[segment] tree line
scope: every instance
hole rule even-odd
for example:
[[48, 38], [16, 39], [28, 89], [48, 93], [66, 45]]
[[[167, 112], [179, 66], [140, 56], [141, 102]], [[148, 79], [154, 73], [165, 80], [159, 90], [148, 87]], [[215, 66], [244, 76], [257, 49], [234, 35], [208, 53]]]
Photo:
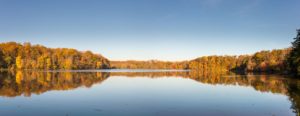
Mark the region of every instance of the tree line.
[[109, 60], [98, 54], [95, 54], [89, 51], [82, 52], [74, 49], [64, 48], [49, 48], [39, 45], [31, 45], [30, 43], [26, 43], [22, 44], [14, 42], [9, 42], [5, 43], [0, 43], [0, 68], [3, 69], [101, 69], [110, 67]]
[[281, 49], [277, 49], [269, 51], [262, 51], [255, 53], [252, 55], [228, 56], [206, 56], [200, 57], [190, 61], [174, 62], [153, 60], [147, 61], [136, 61], [132, 60], [128, 61], [110, 61], [104, 57], [98, 54], [95, 54], [89, 51], [84, 52], [78, 51], [74, 49], [62, 48], [47, 48], [43, 46], [39, 45], [31, 45], [30, 43], [26, 43], [22, 44], [14, 42], [0, 43], [0, 68], [5, 69], [101, 69], [108, 68], [131, 69], [189, 69], [204, 73], [209, 72], [226, 72], [230, 71], [243, 72], [266, 72], [291, 73], [300, 76], [300, 30], [297, 30], [297, 34], [291, 48]]
[[191, 69], [191, 70], [203, 73], [223, 73], [231, 71], [236, 72], [257, 72], [280, 73], [285, 73], [285, 74], [289, 73], [294, 74], [299, 77], [300, 75], [300, 30], [297, 30], [297, 35], [294, 42], [292, 42], [292, 47], [290, 48], [270, 50], [266, 50], [255, 53], [251, 55], [227, 56], [229, 55], [223, 56], [205, 56], [194, 59], [189, 61], [175, 62], [168, 62], [155, 60], [147, 61], [132, 61], [134, 60], [126, 61], [111, 61], [112, 68], [131, 69]]
[[261, 51], [256, 53], [252, 55], [229, 56], [206, 56], [202, 57], [192, 60], [189, 64], [189, 68], [204, 72], [225, 72], [229, 71], [242, 72], [283, 72], [287, 71], [287, 67], [288, 65], [286, 61], [287, 58], [291, 50], [292, 49], [288, 48], [286, 49], [282, 49], [267, 51]]
[[188, 69], [188, 61], [175, 62], [165, 61], [154, 60], [146, 61], [141, 61], [129, 60], [127, 61], [111, 61], [111, 68], [124, 69]]
[[111, 61], [111, 67], [121, 69], [188, 69], [195, 70], [201, 72], [226, 72], [230, 71], [247, 72], [283, 72], [287, 70], [288, 64], [286, 60], [292, 48], [287, 48], [285, 49], [279, 49], [268, 51], [261, 51], [256, 53], [252, 55], [228, 56], [205, 56], [194, 59], [194, 60], [178, 62], [170, 62], [154, 60], [146, 61], [136, 61], [132, 60], [128, 61]]

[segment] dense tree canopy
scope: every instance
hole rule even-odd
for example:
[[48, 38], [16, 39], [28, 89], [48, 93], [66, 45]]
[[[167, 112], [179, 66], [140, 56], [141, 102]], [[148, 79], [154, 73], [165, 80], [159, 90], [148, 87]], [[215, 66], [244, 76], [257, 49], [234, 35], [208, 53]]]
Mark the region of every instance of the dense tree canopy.
[[200, 57], [190, 61], [174, 62], [153, 60], [147, 61], [136, 61], [132, 60], [128, 61], [110, 61], [102, 56], [89, 51], [83, 52], [78, 51], [74, 49], [62, 48], [47, 48], [43, 46], [39, 45], [32, 45], [29, 43], [20, 44], [15, 42], [0, 43], [0, 67], [6, 69], [98, 69], [109, 68], [132, 69], [189, 69], [204, 73], [211, 72], [226, 72], [230, 71], [253, 72], [286, 72], [288, 69], [287, 57], [288, 57], [291, 50], [292, 52], [289, 58], [289, 63], [293, 71], [300, 71], [299, 62], [299, 32], [293, 45], [293, 48], [282, 49], [267, 51], [261, 51], [251, 55], [229, 56], [208, 56]]
[[112, 68], [127, 69], [188, 69], [188, 61], [176, 62], [158, 61], [159, 60], [142, 61], [138, 61], [131, 60], [127, 61], [111, 61], [111, 66]]
[[169, 62], [153, 60], [149, 61], [111, 61], [111, 68], [130, 69], [189, 69], [204, 73], [208, 73], [215, 72], [222, 73], [230, 71], [247, 72], [278, 72], [282, 73], [287, 71], [287, 64], [286, 59], [291, 50], [290, 47], [286, 49], [277, 49], [269, 51], [263, 51], [257, 52], [252, 55], [229, 56], [206, 56], [197, 58], [193, 60], [180, 62]]
[[74, 49], [62, 48], [47, 48], [43, 46], [39, 45], [32, 45], [29, 43], [20, 44], [15, 42], [9, 42], [5, 43], [0, 43], [0, 67], [7, 69], [96, 69], [109, 68], [110, 66], [109, 61], [101, 55], [95, 54], [89, 51], [83, 52], [78, 51]]
[[294, 37], [294, 42], [292, 42], [292, 50], [288, 59], [289, 67], [290, 67], [290, 71], [294, 74], [297, 74], [295, 75], [300, 76], [300, 29], [297, 30], [297, 35], [295, 39]]
[[190, 61], [176, 62], [169, 62], [153, 60], [149, 61], [111, 61], [111, 68], [132, 69], [188, 69], [195, 70], [201, 72], [226, 72], [230, 71], [249, 72], [285, 72], [287, 69], [286, 57], [287, 57], [290, 51], [290, 48], [286, 49], [281, 49], [269, 51], [261, 51], [256, 53], [252, 55], [228, 56], [208, 56], [200, 57]]
[[189, 64], [189, 68], [204, 72], [226, 72], [230, 71], [249, 72], [283, 72], [287, 70], [286, 58], [288, 55], [290, 51], [290, 49], [280, 49], [282, 50], [262, 51], [258, 52], [252, 55], [229, 56], [207, 56], [201, 57], [191, 61]]

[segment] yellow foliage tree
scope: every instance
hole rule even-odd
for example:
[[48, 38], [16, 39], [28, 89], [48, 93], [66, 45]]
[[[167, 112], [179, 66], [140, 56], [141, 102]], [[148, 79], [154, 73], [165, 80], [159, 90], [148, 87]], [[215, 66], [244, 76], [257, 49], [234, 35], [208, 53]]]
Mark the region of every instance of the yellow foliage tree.
[[98, 61], [96, 64], [96, 68], [98, 69], [102, 68], [102, 62]]
[[50, 58], [47, 58], [46, 61], [46, 67], [47, 69], [51, 69], [52, 67], [52, 63]]
[[65, 69], [72, 69], [73, 62], [71, 58], [69, 58], [65, 60], [64, 70]]
[[23, 62], [21, 56], [17, 56], [16, 59], [16, 65], [17, 69], [22, 69], [23, 67]]

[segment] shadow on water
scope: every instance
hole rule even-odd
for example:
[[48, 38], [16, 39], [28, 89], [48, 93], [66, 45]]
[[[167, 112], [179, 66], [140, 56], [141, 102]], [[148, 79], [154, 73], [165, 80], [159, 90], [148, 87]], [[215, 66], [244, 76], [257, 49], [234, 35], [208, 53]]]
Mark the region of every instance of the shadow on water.
[[227, 74], [209, 73], [202, 73], [190, 71], [186, 71], [148, 72], [139, 71], [137, 72], [119, 72], [115, 71], [109, 72], [99, 72], [95, 71], [89, 72], [47, 72], [29, 71], [25, 71], [7, 72], [5, 71], [0, 73], [0, 96], [7, 97], [13, 97], [22, 96], [30, 97], [33, 93], [38, 95], [48, 91], [55, 90], [70, 90], [75, 89], [81, 87], [85, 87], [89, 88], [95, 84], [99, 84], [107, 79], [107, 78], [117, 76], [125, 76], [131, 78], [139, 77], [152, 78], [174, 77], [175, 78], [188, 78], [196, 81], [200, 83], [214, 85], [234, 85], [252, 87], [257, 91], [264, 92], [268, 92], [285, 95], [289, 97], [289, 99], [292, 103], [291, 107], [295, 113], [299, 115], [300, 109], [300, 80], [295, 79], [291, 78], [287, 78], [279, 75], [256, 75], [250, 74], [246, 75], [242, 75], [231, 73]]

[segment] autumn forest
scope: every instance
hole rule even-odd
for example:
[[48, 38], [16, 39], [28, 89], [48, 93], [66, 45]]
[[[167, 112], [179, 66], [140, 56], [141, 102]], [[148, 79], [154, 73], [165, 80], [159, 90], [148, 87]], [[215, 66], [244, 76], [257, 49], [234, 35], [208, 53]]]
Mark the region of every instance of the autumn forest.
[[297, 30], [297, 35], [292, 43], [292, 47], [283, 49], [268, 50], [257, 52], [251, 55], [227, 56], [205, 56], [194, 59], [195, 60], [176, 62], [154, 60], [148, 61], [136, 61], [132, 60], [128, 61], [111, 61], [99, 54], [95, 54], [90, 51], [86, 51], [84, 52], [73, 49], [65, 48], [50, 48], [40, 45], [32, 45], [29, 43], [24, 43], [8, 42], [0, 44], [0, 66], [2, 70], [38, 69], [46, 70], [67, 69], [108, 69], [112, 68], [123, 69], [188, 69], [203, 72], [230, 72], [228, 71], [237, 72], [262, 72], [286, 74], [294, 74], [299, 76], [300, 72], [300, 30]]

